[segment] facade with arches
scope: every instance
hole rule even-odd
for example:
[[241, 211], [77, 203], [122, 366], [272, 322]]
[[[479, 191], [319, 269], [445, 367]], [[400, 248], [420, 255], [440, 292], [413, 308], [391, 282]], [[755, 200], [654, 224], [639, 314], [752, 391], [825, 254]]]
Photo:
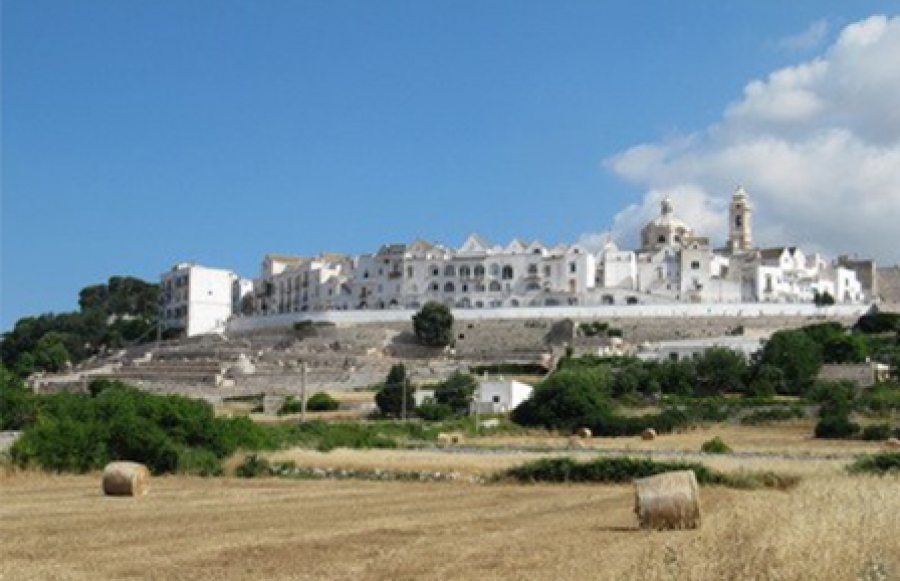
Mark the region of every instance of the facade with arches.
[[737, 188], [729, 208], [729, 235], [724, 248], [717, 248], [676, 215], [673, 202], [668, 197], [661, 202], [659, 215], [646, 224], [640, 233], [641, 247], [634, 250], [620, 249], [611, 239], [597, 252], [578, 244], [547, 246], [537, 241], [528, 243], [516, 240], [504, 246], [491, 244], [478, 235], [470, 235], [458, 249], [421, 240], [408, 244], [385, 244], [374, 253], [361, 255], [325, 254], [309, 258], [270, 254], [264, 258], [259, 276], [251, 282], [234, 276], [234, 316], [258, 316], [334, 310], [416, 309], [433, 300], [456, 309], [503, 309], [525, 307], [622, 306], [676, 303], [749, 303], [758, 302], [809, 303], [815, 296], [828, 293], [839, 303], [861, 303], [873, 296], [872, 289], [864, 288], [851, 264], [830, 262], [816, 254], [806, 254], [794, 247], [759, 249], [752, 245], [753, 206], [744, 188]]

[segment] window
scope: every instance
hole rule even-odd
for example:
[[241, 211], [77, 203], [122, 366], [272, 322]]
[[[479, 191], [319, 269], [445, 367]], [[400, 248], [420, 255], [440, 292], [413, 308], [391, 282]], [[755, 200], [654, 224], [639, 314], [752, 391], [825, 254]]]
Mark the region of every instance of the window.
[[439, 285], [436, 283], [432, 283], [430, 287], [433, 292], [437, 292], [439, 289]]
[[577, 270], [577, 263], [574, 262], [570, 262], [569, 265], [569, 272], [571, 273], [575, 273]]
[[408, 266], [410, 267], [407, 267], [407, 276], [408, 278], [412, 278], [414, 275], [414, 270], [412, 266]]
[[537, 283], [533, 282], [526, 284], [526, 291], [539, 291], [541, 286]]
[[664, 243], [666, 242], [666, 238], [664, 235], [660, 235], [658, 238], [658, 243]]
[[493, 276], [499, 276], [500, 272], [500, 267], [499, 265], [495, 263], [490, 265], [490, 274]]
[[476, 265], [474, 268], [474, 275], [477, 279], [478, 278], [484, 277], [485, 273], [485, 271], [484, 266], [480, 265]]
[[489, 288], [490, 292], [500, 292], [501, 290], [501, 285], [500, 283], [496, 281], [492, 281], [490, 284]]
[[493, 403], [498, 404], [500, 403], [500, 396], [498, 395], [494, 395], [492, 399]]
[[462, 278], [467, 278], [471, 277], [471, 270], [469, 266], [461, 266], [459, 269], [459, 277]]
[[451, 282], [447, 282], [444, 286], [444, 292], [447, 293], [451, 293], [455, 292], [455, 287], [453, 283]]
[[700, 262], [698, 261], [692, 261], [691, 264], [691, 269], [694, 270], [699, 270], [700, 268]]
[[532, 264], [528, 266], [528, 274], [531, 275], [537, 275], [538, 273], [538, 267], [536, 264]]
[[502, 268], [502, 280], [510, 280], [514, 278], [514, 270], [512, 266], [507, 265]]
[[444, 276], [450, 277], [451, 276], [455, 276], [456, 272], [455, 266], [451, 265], [447, 265], [444, 269]]
[[440, 270], [439, 272], [439, 267], [433, 264], [430, 268], [431, 275], [437, 277], [435, 276], [439, 276]]
[[743, 215], [739, 214], [735, 216], [735, 226], [738, 227], [742, 227], [743, 219], [742, 221], [742, 216]]
[[543, 271], [544, 269], [544, 276], [546, 277], [550, 277], [551, 275], [551, 269], [550, 265], [545, 265]]

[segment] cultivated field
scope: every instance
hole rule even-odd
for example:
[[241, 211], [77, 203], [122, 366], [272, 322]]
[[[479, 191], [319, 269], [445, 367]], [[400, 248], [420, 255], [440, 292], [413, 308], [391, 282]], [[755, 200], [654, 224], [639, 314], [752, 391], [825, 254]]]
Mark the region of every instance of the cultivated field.
[[[799, 487], [789, 492], [703, 488], [704, 522], [700, 532], [649, 532], [637, 530], [632, 510], [633, 494], [629, 486], [422, 484], [396, 482], [260, 480], [176, 477], [155, 478], [150, 494], [141, 500], [102, 497], [97, 476], [50, 476], [31, 473], [0, 476], [0, 572], [3, 580], [190, 579], [345, 579], [368, 580], [421, 579], [552, 579], [556, 578], [650, 580], [776, 579], [780, 580], [897, 579], [900, 572], [900, 478], [849, 477], [833, 462], [814, 463]], [[337, 465], [359, 462], [369, 453], [370, 464], [398, 468], [409, 462], [417, 468], [439, 465], [439, 458], [459, 457], [458, 463], [477, 462], [463, 454], [415, 453], [405, 461], [403, 451], [322, 453]], [[723, 458], [720, 462], [738, 464], [740, 460]]]

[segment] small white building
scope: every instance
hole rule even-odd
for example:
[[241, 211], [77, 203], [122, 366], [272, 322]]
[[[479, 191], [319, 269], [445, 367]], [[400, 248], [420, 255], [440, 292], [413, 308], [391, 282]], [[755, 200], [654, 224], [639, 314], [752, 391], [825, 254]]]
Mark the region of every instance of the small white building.
[[226, 323], [233, 313], [234, 301], [234, 286], [239, 277], [231, 271], [206, 267], [191, 263], [180, 263], [160, 276], [161, 293], [160, 320], [164, 329], [181, 329], [187, 337], [224, 331]]
[[494, 379], [496, 380], [480, 380], [476, 393], [476, 400], [473, 404], [478, 406], [478, 413], [509, 413], [532, 395], [534, 387], [514, 380]]
[[764, 336], [742, 336], [728, 336], [709, 338], [663, 341], [655, 343], [647, 343], [642, 345], [636, 357], [646, 361], [675, 361], [700, 358], [707, 350], [716, 348], [732, 350], [748, 359], [761, 349], [767, 340]]

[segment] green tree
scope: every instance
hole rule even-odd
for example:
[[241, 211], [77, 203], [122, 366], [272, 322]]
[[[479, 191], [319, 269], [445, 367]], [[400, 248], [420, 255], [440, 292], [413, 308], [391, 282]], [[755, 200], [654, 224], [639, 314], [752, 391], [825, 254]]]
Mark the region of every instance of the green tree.
[[689, 396], [696, 395], [697, 375], [696, 364], [691, 360], [685, 360], [675, 361], [667, 360], [650, 366], [650, 381], [654, 386], [658, 386], [660, 391], [665, 394], [685, 395]]
[[477, 380], [472, 376], [457, 371], [443, 382], [438, 385], [435, 391], [435, 400], [437, 404], [444, 405], [448, 407], [456, 413], [462, 415], [467, 414], [477, 385]]
[[713, 348], [705, 351], [696, 364], [699, 387], [702, 393], [708, 395], [720, 395], [727, 392], [745, 392], [747, 373], [747, 363], [743, 356], [729, 349], [723, 348]]
[[4, 367], [0, 365], [0, 430], [22, 430], [34, 423], [37, 412], [37, 407], [34, 395], [26, 387], [18, 377]]
[[591, 368], [558, 371], [542, 382], [534, 391], [531, 397], [514, 410], [511, 417], [515, 422], [523, 425], [540, 426], [553, 429], [573, 429], [583, 425], [592, 425], [598, 417], [611, 414], [613, 410], [612, 395], [613, 378], [607, 366]]
[[449, 308], [442, 304], [435, 302], [428, 302], [413, 317], [413, 327], [416, 336], [423, 345], [434, 347], [444, 347], [450, 344], [452, 340], [453, 322], [453, 316]]
[[815, 291], [813, 300], [815, 305], [819, 307], [831, 306], [835, 304], [835, 298], [827, 291], [820, 293], [817, 291]]
[[821, 347], [805, 333], [801, 330], [786, 330], [777, 332], [772, 335], [764, 347], [760, 359], [760, 365], [769, 365], [780, 370], [782, 374], [783, 384], [779, 386], [784, 393], [798, 395], [804, 392], [814, 381], [822, 365], [822, 356]]
[[34, 363], [36, 368], [44, 371], [55, 372], [63, 370], [67, 363], [71, 362], [72, 358], [67, 347], [67, 338], [64, 334], [56, 332], [49, 332], [40, 338], [34, 348]]
[[415, 406], [414, 389], [408, 385], [406, 370], [404, 364], [395, 364], [391, 368], [384, 384], [375, 395], [375, 402], [382, 414], [398, 417], [402, 416], [404, 397], [404, 391], [406, 394], [406, 409], [408, 414], [414, 410]]

